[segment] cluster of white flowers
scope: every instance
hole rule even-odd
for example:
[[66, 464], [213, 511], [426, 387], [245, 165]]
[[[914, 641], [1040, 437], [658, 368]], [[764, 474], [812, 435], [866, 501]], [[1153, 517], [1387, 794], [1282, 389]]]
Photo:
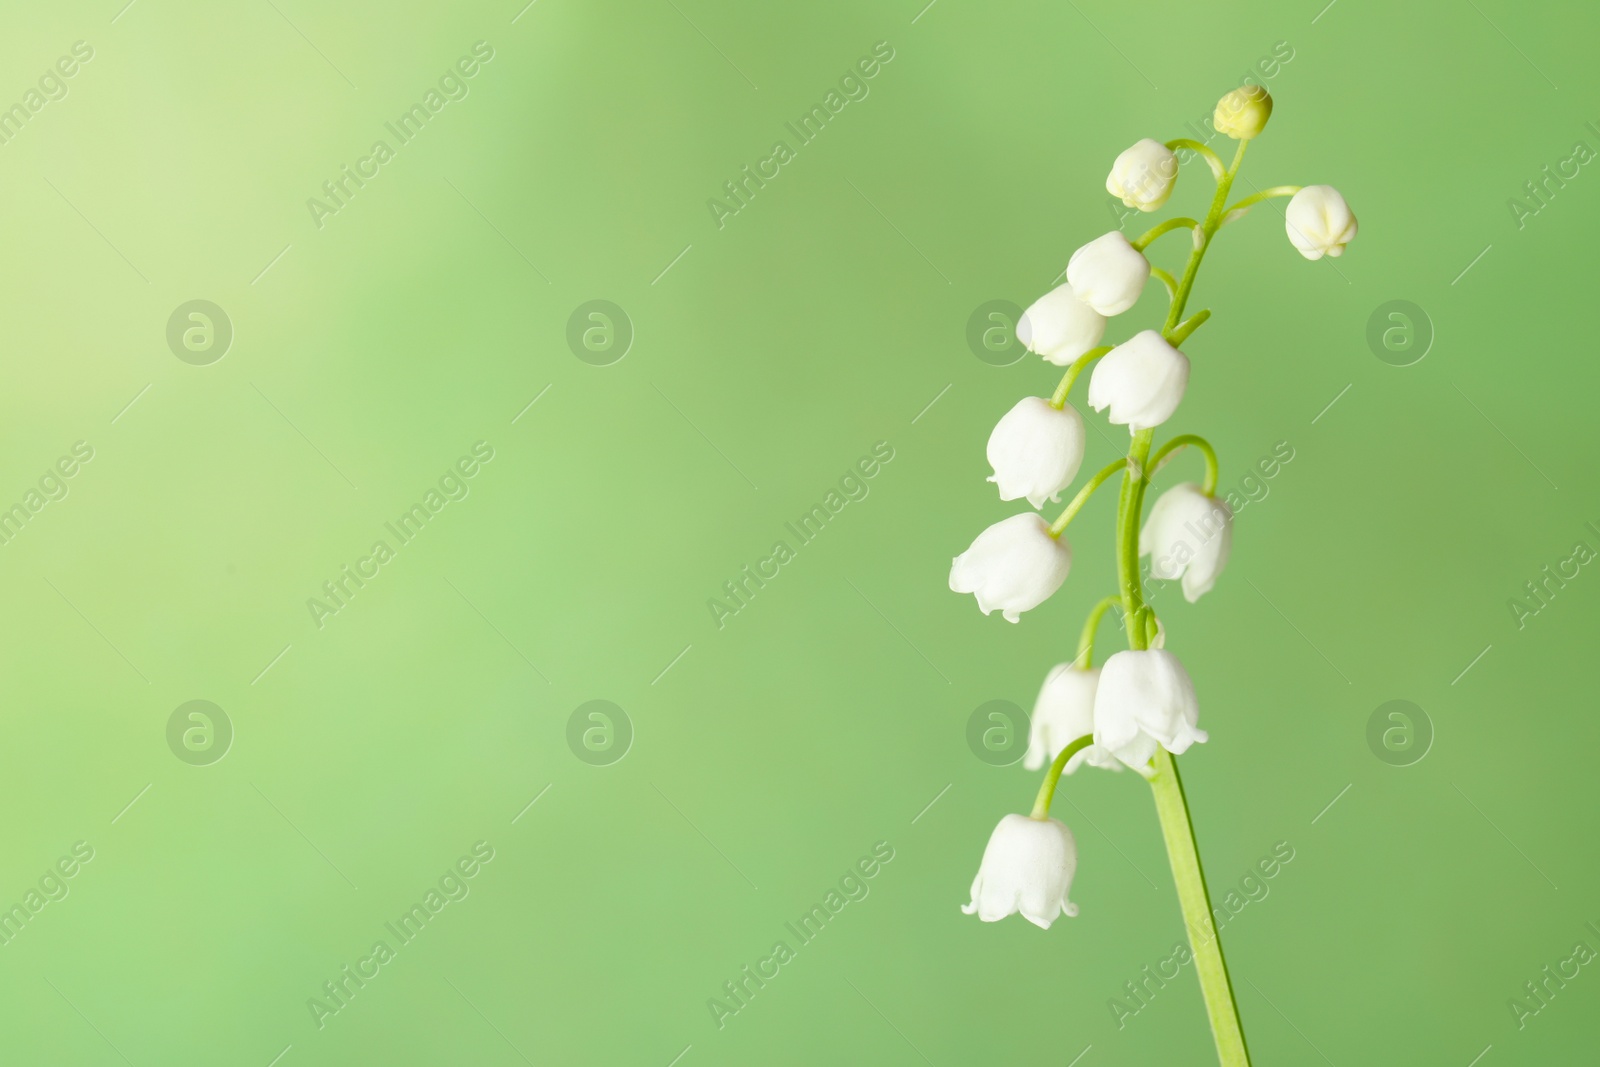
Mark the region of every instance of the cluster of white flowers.
[[[1115, 157], [1105, 188], [1127, 205], [1150, 213], [1168, 203], [1178, 176], [1177, 148], [1203, 154], [1219, 184], [1207, 221], [1172, 220], [1131, 243], [1121, 232], [1105, 233], [1077, 249], [1068, 260], [1065, 281], [1030, 305], [1017, 324], [1017, 336], [1026, 349], [1068, 372], [1054, 398], [1026, 397], [1005, 414], [988, 438], [987, 455], [1001, 500], [1026, 499], [1034, 509], [1058, 500], [1079, 474], [1085, 450], [1085, 421], [1064, 399], [1077, 375], [1093, 363], [1087, 403], [1135, 437], [1170, 420], [1184, 400], [1191, 362], [1178, 346], [1208, 313], [1177, 324], [1201, 255], [1216, 231], [1268, 197], [1290, 195], [1285, 224], [1291, 243], [1307, 260], [1340, 255], [1356, 233], [1357, 220], [1332, 186], [1275, 187], [1222, 210], [1239, 160], [1228, 170], [1210, 150], [1187, 140], [1164, 144], [1147, 137]], [[1149, 777], [1159, 749], [1178, 755], [1208, 735], [1198, 728], [1198, 704], [1192, 681], [1150, 611], [1124, 590], [1122, 599], [1138, 616], [1125, 619], [1134, 646], [1092, 666], [1094, 615], [1078, 659], [1050, 670], [1034, 706], [1025, 768], [1050, 767], [1071, 746], [1075, 754], [1051, 771], [1033, 816], [1005, 815], [988, 842], [965, 912], [991, 922], [1016, 912], [1043, 928], [1078, 909], [1067, 899], [1078, 858], [1070, 829], [1047, 814], [1057, 777], [1085, 765], [1116, 770], [1125, 766]], [[1131, 449], [1127, 464], [1115, 464], [1089, 481], [1054, 525], [1030, 510], [988, 526], [952, 564], [948, 583], [953, 592], [974, 594], [984, 614], [999, 610], [1010, 623], [1051, 596], [1068, 577], [1073, 553], [1062, 531], [1090, 493], [1118, 471], [1142, 487], [1164, 455], [1183, 444], [1201, 444], [1209, 458], [1207, 484], [1180, 483], [1157, 498], [1138, 534], [1137, 555], [1149, 557], [1153, 577], [1178, 581], [1190, 603], [1213, 588], [1230, 554], [1233, 513], [1215, 493], [1215, 456], [1202, 439], [1186, 436], [1170, 443], [1144, 469]], [[1157, 237], [1174, 229], [1192, 233], [1195, 247], [1182, 283], [1157, 270], [1176, 303], [1165, 330], [1143, 329], [1118, 345], [1099, 347], [1110, 318], [1133, 309], [1153, 272], [1143, 248]], [[1224, 96], [1214, 115], [1215, 129], [1243, 143], [1259, 136], [1272, 112], [1272, 99], [1262, 88], [1253, 85]]]

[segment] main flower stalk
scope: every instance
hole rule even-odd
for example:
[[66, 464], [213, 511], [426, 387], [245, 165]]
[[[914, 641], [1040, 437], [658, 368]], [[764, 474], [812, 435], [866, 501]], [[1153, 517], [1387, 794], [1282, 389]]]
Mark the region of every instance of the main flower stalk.
[[[1078, 377], [1090, 369], [1087, 405], [1130, 432], [1128, 454], [1089, 476], [1052, 524], [1034, 510], [993, 523], [951, 562], [950, 589], [975, 595], [983, 613], [999, 610], [1010, 623], [1056, 593], [1073, 563], [1066, 531], [1095, 492], [1122, 473], [1113, 539], [1118, 585], [1089, 612], [1074, 661], [1059, 663], [1047, 673], [1030, 717], [1026, 770], [1049, 766], [1030, 816], [1006, 814], [991, 836], [963, 911], [990, 923], [1017, 913], [1042, 928], [1079, 912], [1067, 895], [1077, 870], [1077, 846], [1069, 828], [1049, 813], [1060, 779], [1081, 766], [1132, 769], [1150, 783], [1221, 1067], [1249, 1067], [1249, 1056], [1216, 925], [1176, 757], [1210, 737], [1199, 725], [1199, 703], [1193, 682], [1178, 656], [1166, 648], [1170, 635], [1145, 601], [1139, 560], [1148, 554], [1153, 579], [1180, 582], [1190, 604], [1213, 587], [1232, 549], [1232, 506], [1217, 494], [1219, 457], [1209, 441], [1193, 432], [1172, 436], [1153, 452], [1155, 429], [1170, 420], [1182, 402], [1193, 365], [1180, 347], [1209, 319], [1209, 309], [1185, 315], [1201, 263], [1219, 231], [1267, 199], [1288, 195], [1284, 232], [1306, 260], [1340, 256], [1357, 231], [1355, 215], [1332, 186], [1275, 186], [1227, 205], [1249, 142], [1261, 133], [1272, 111], [1271, 96], [1255, 85], [1225, 94], [1212, 116], [1216, 131], [1239, 142], [1230, 165], [1200, 141], [1142, 139], [1116, 157], [1106, 180], [1107, 192], [1138, 211], [1154, 212], [1167, 203], [1179, 170], [1178, 150], [1190, 150], [1207, 164], [1216, 186], [1205, 218], [1172, 217], [1130, 241], [1118, 228], [1074, 250], [1061, 283], [1035, 301], [1017, 321], [1016, 337], [1028, 350], [1066, 371], [1050, 398], [1026, 397], [1000, 420], [986, 450], [1002, 500], [1025, 498], [1037, 510], [1075, 483], [1084, 455], [1084, 425], [1068, 397]], [[1116, 345], [1101, 345], [1109, 319], [1129, 310], [1154, 277], [1170, 298], [1163, 328], [1141, 330]], [[1204, 479], [1165, 488], [1144, 517], [1145, 492], [1169, 459], [1191, 447], [1205, 459]], [[1180, 278], [1150, 263], [1144, 251], [1164, 234], [1188, 232], [1192, 245]], [[1129, 646], [1095, 665], [1095, 637], [1103, 616], [1119, 606]]]
[[[1221, 1067], [1249, 1067], [1249, 1055], [1220, 939], [1216, 930], [1196, 839], [1175, 756], [1163, 748], [1157, 750], [1150, 783]], [[1147, 630], [1142, 617], [1144, 602], [1139, 563], [1138, 537], [1153, 429], [1133, 433], [1120, 495], [1117, 523], [1117, 563], [1129, 647], [1140, 651], [1148, 647]], [[1225, 216], [1228, 195], [1250, 141], [1241, 139], [1231, 166], [1218, 178], [1215, 195], [1174, 295], [1162, 334], [1170, 339], [1180, 323], [1201, 262]]]

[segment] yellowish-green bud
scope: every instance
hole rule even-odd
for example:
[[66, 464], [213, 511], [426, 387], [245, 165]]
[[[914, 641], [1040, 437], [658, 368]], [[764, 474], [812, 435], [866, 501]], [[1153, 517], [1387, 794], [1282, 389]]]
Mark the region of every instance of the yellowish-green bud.
[[1234, 139], [1243, 140], [1253, 139], [1263, 131], [1272, 112], [1273, 100], [1264, 87], [1257, 85], [1247, 85], [1226, 94], [1219, 102], [1214, 112], [1213, 123], [1216, 130]]

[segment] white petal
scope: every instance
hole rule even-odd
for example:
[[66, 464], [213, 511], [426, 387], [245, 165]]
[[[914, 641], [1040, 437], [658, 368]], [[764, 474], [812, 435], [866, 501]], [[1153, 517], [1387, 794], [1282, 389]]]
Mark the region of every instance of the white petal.
[[1019, 911], [1032, 923], [1046, 929], [1061, 914], [1076, 915], [1078, 908], [1067, 899], [1077, 860], [1075, 843], [1069, 828], [1055, 819], [1037, 820], [1013, 813], [1002, 818], [989, 839], [971, 891], [971, 902], [962, 909], [966, 914], [977, 913], [983, 921], [994, 921]]
[[1050, 537], [1048, 523], [1039, 514], [1027, 512], [999, 521], [980, 533], [968, 550], [953, 560], [949, 581], [951, 591], [974, 594], [984, 615], [999, 609], [1008, 621], [1017, 622], [1020, 613], [1039, 605], [1059, 588], [1071, 568], [1071, 551], [1066, 539]]
[[1105, 318], [1078, 298], [1069, 282], [1063, 283], [1034, 302], [1020, 317], [1016, 331], [1018, 339], [1026, 348], [1058, 366], [1067, 366], [1099, 343], [1105, 331]]
[[1232, 514], [1224, 500], [1205, 495], [1195, 483], [1183, 483], [1169, 489], [1157, 499], [1140, 534], [1139, 552], [1151, 556], [1151, 575], [1162, 580], [1181, 579], [1185, 597], [1192, 603], [1212, 588], [1231, 550]]
[[[1053, 761], [1067, 745], [1085, 735], [1093, 733], [1093, 705], [1100, 669], [1081, 670], [1068, 663], [1056, 665], [1048, 674], [1037, 697], [1030, 720], [1030, 745], [1024, 760], [1025, 769], [1036, 770]], [[1091, 746], [1074, 755], [1067, 763], [1064, 773], [1071, 773], [1088, 758]]]
[[1081, 416], [1070, 405], [1058, 410], [1042, 397], [1026, 397], [1015, 405], [997, 424], [988, 441], [987, 456], [994, 473], [988, 480], [998, 485], [1002, 501], [1027, 498], [1034, 507], [1041, 507], [1046, 500], [1058, 500], [1060, 492], [1071, 483], [1081, 464], [1084, 453], [1085, 431]]
[[1106, 183], [1107, 191], [1128, 206], [1147, 212], [1159, 209], [1170, 197], [1178, 171], [1178, 162], [1175, 154], [1162, 143], [1146, 137], [1120, 154], [1114, 162]]
[[1138, 299], [1150, 275], [1150, 264], [1144, 255], [1133, 247], [1121, 232], [1112, 231], [1077, 249], [1069, 260], [1066, 275], [1078, 298], [1102, 315], [1111, 316], [1127, 311]]
[[1156, 330], [1144, 330], [1115, 348], [1097, 363], [1092, 374], [1088, 395], [1090, 406], [1098, 411], [1110, 407], [1109, 418], [1113, 423], [1128, 425], [1131, 433], [1161, 425], [1174, 413], [1185, 393], [1190, 367], [1188, 358], [1172, 346]]
[[1342, 255], [1345, 247], [1356, 236], [1358, 227], [1356, 218], [1340, 193], [1330, 185], [1305, 186], [1291, 198], [1285, 214], [1287, 236], [1306, 259], [1315, 260], [1325, 255], [1336, 257]]

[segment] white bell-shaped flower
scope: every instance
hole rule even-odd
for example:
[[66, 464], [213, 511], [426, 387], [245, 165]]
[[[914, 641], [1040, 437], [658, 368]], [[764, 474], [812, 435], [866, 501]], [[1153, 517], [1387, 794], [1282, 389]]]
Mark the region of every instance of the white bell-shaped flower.
[[1175, 153], [1159, 141], [1145, 137], [1117, 156], [1106, 182], [1107, 192], [1123, 201], [1123, 205], [1147, 212], [1158, 210], [1170, 197], [1180, 167]]
[[994, 922], [1016, 913], [1045, 930], [1062, 914], [1075, 918], [1079, 908], [1067, 899], [1077, 864], [1076, 844], [1070, 829], [1054, 818], [1039, 820], [1019, 814], [1009, 814], [1003, 817], [987, 842], [978, 873], [971, 887], [971, 903], [962, 907], [963, 914], [978, 914], [982, 921]]
[[1357, 219], [1340, 193], [1330, 185], [1311, 185], [1300, 189], [1291, 199], [1286, 210], [1286, 232], [1293, 245], [1307, 260], [1316, 260], [1325, 255], [1332, 257], [1341, 256], [1347, 244], [1357, 236], [1358, 226]]
[[1196, 483], [1181, 483], [1164, 492], [1153, 505], [1139, 540], [1139, 554], [1151, 556], [1151, 576], [1163, 580], [1180, 579], [1185, 599], [1192, 603], [1213, 587], [1229, 556], [1231, 545], [1233, 515], [1223, 499], [1207, 496]]
[[1088, 395], [1090, 406], [1098, 411], [1110, 408], [1109, 418], [1112, 423], [1127, 425], [1131, 432], [1158, 426], [1173, 414], [1183, 397], [1190, 371], [1189, 359], [1164, 339], [1157, 330], [1143, 330], [1100, 359], [1092, 374]]
[[1105, 317], [1078, 298], [1071, 283], [1063, 283], [1037, 300], [1023, 313], [1016, 326], [1016, 337], [1026, 348], [1058, 366], [1067, 366], [1100, 343], [1106, 327]]
[[1017, 623], [1021, 612], [1034, 608], [1057, 590], [1067, 577], [1071, 563], [1071, 549], [1065, 539], [1051, 536], [1048, 523], [1037, 513], [1027, 512], [999, 521], [981, 532], [966, 552], [953, 559], [949, 580], [951, 591], [975, 594], [981, 611], [986, 615], [998, 608], [1008, 622]]
[[1070, 405], [1058, 410], [1042, 397], [1026, 397], [1017, 403], [998, 423], [987, 441], [987, 458], [995, 473], [987, 479], [998, 486], [1001, 499], [1007, 501], [1025, 497], [1033, 507], [1040, 508], [1046, 500], [1056, 501], [1078, 472], [1085, 452], [1085, 428], [1081, 416]]
[[[1093, 732], [1093, 704], [1101, 669], [1080, 669], [1068, 662], [1056, 666], [1049, 672], [1036, 701], [1030, 720], [1029, 744], [1023, 762], [1025, 769], [1038, 770], [1053, 762], [1063, 749], [1072, 742]], [[1092, 743], [1069, 758], [1063, 772], [1070, 775], [1085, 762], [1098, 767], [1121, 770], [1121, 764], [1106, 750]]]
[[1115, 653], [1105, 662], [1094, 700], [1094, 742], [1113, 753], [1120, 761], [1137, 770], [1144, 770], [1159, 747], [1180, 755], [1193, 743], [1206, 741], [1209, 735], [1197, 728], [1198, 706], [1192, 682], [1175, 654], [1164, 650], [1128, 650]]
[[1113, 316], [1129, 310], [1138, 299], [1151, 274], [1151, 266], [1144, 254], [1135, 248], [1121, 232], [1111, 231], [1077, 249], [1070, 258], [1066, 273], [1067, 280], [1080, 300], [1102, 315]]

